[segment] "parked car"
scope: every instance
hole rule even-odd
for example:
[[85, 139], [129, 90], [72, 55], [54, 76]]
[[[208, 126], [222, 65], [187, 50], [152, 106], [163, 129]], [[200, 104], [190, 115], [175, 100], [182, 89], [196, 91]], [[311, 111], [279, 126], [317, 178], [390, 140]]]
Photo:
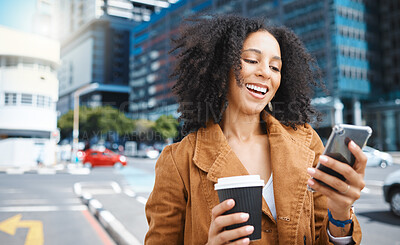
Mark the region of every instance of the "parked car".
[[89, 149], [87, 150], [86, 150], [84, 155], [83, 162], [84, 166], [89, 168], [101, 166], [110, 166], [119, 167], [126, 166], [127, 164], [126, 160], [127, 160], [125, 156], [115, 153], [112, 151], [108, 149], [101, 150], [95, 149]]
[[387, 166], [391, 166], [393, 163], [393, 159], [391, 155], [385, 152], [383, 152], [368, 146], [364, 146], [366, 147], [363, 147], [363, 151], [368, 158], [367, 162], [367, 166], [373, 166], [377, 167], [378, 166], [382, 168], [386, 168]]
[[145, 147], [139, 150], [138, 149], [137, 156], [140, 157], [154, 159], [155, 159], [159, 156], [160, 152], [158, 150], [151, 146], [147, 146], [149, 147]]
[[385, 201], [389, 203], [390, 205], [391, 211], [396, 215], [400, 217], [400, 170], [397, 170], [387, 176], [384, 182], [383, 189], [384, 197]]

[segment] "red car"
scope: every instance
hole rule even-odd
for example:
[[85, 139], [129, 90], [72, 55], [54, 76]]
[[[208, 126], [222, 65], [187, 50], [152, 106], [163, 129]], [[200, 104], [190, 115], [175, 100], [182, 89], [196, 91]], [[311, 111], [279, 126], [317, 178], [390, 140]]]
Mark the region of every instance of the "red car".
[[120, 167], [125, 166], [127, 165], [126, 158], [125, 156], [115, 153], [113, 151], [106, 149], [103, 151], [102, 151], [90, 149], [86, 150], [84, 155], [83, 162], [84, 166], [89, 168], [93, 167], [104, 166], [109, 166]]

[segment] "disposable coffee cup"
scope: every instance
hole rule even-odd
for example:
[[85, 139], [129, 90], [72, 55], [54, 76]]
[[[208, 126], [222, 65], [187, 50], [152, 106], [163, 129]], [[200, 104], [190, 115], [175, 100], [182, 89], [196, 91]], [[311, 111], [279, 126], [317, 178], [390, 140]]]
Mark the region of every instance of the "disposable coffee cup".
[[257, 240], [261, 239], [261, 228], [262, 206], [262, 189], [264, 185], [264, 181], [260, 179], [260, 175], [246, 175], [242, 176], [238, 176], [219, 178], [217, 183], [214, 186], [217, 191], [219, 197], [219, 201], [222, 202], [228, 199], [233, 199], [235, 202], [235, 206], [224, 214], [229, 214], [241, 212], [248, 213], [249, 217], [248, 221], [243, 223], [233, 225], [225, 227], [228, 230], [235, 229], [247, 225], [252, 225], [254, 228], [254, 232], [248, 236], [250, 240]]

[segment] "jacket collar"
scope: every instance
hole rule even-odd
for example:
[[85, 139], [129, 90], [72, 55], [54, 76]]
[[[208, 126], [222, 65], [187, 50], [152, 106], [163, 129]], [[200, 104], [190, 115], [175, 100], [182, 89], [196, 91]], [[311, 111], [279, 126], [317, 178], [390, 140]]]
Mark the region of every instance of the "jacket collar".
[[[219, 125], [212, 122], [208, 122], [205, 128], [201, 128], [197, 131], [197, 135], [195, 145], [195, 151], [193, 159], [194, 163], [202, 170], [208, 173], [208, 177], [211, 181], [216, 182], [218, 178], [232, 176], [231, 173], [237, 175], [241, 173], [243, 175], [248, 173], [229, 145]], [[294, 130], [290, 127], [282, 125], [278, 120], [264, 111], [261, 116], [266, 123], [270, 145], [271, 155], [271, 161], [274, 173], [283, 165], [273, 160], [279, 160], [286, 155], [285, 151], [296, 151], [296, 149], [301, 152], [306, 151], [309, 153], [309, 148], [312, 136], [312, 131], [309, 125], [304, 126], [298, 126], [298, 130]], [[277, 181], [274, 177], [274, 182]], [[228, 163], [229, 167], [226, 167]], [[236, 172], [240, 170], [240, 173]]]
[[[274, 193], [277, 215], [277, 222], [280, 243], [281, 242], [288, 239], [294, 239], [297, 234], [297, 226], [293, 226], [299, 223], [300, 213], [306, 193], [306, 183], [309, 176], [307, 173], [307, 167], [311, 167], [314, 161], [315, 153], [310, 148], [312, 137], [314, 132], [308, 124], [304, 126], [298, 126], [296, 130], [282, 124], [270, 114], [263, 112], [262, 117], [267, 124], [267, 129], [269, 140], [272, 168]], [[202, 128], [198, 130], [196, 140], [193, 161], [200, 169], [207, 173], [207, 177], [210, 181], [217, 182], [218, 178], [231, 176], [244, 175], [249, 174], [229, 145], [219, 125], [214, 123], [208, 123], [206, 128]], [[272, 217], [264, 200], [263, 203], [263, 211], [267, 216]], [[285, 229], [287, 232], [279, 232], [280, 229]], [[291, 230], [290, 235], [286, 230]]]

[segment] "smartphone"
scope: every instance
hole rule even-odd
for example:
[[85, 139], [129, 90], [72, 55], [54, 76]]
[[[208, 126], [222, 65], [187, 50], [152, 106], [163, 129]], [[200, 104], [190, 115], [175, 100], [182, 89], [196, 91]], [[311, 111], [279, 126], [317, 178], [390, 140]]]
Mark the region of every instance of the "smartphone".
[[[365, 146], [368, 140], [372, 133], [372, 129], [367, 126], [360, 126], [345, 124], [340, 124], [334, 126], [331, 133], [324, 150], [323, 154], [335, 159], [339, 161], [347, 164], [353, 167], [355, 162], [355, 158], [348, 148], [348, 145], [352, 139], [361, 149]], [[344, 181], [346, 180], [344, 176], [333, 170], [325, 166], [318, 162], [317, 169], [334, 176]], [[334, 188], [315, 178], [315, 180], [335, 190]], [[308, 188], [310, 191], [314, 191], [309, 185]]]

